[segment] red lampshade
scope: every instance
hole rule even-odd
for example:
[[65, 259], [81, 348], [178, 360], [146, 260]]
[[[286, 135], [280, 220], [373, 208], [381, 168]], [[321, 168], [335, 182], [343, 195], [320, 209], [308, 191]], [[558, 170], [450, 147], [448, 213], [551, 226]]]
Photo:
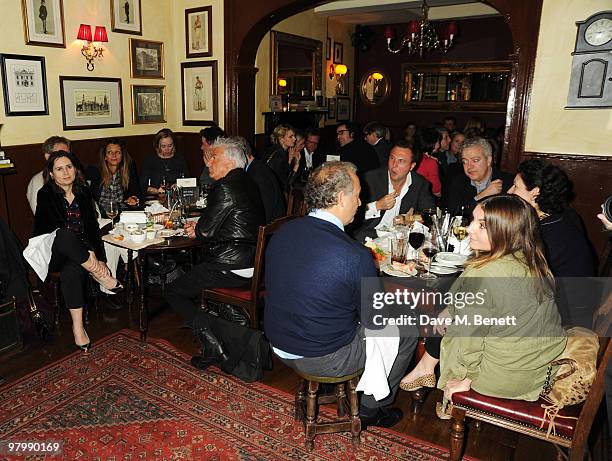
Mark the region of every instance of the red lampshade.
[[105, 27], [103, 26], [96, 26], [95, 32], [94, 35], [94, 41], [97, 42], [108, 42], [108, 39]]
[[451, 21], [452, 22], [449, 22], [447, 31], [449, 38], [451, 35], [453, 36], [457, 34], [457, 24], [455, 21]]
[[418, 33], [419, 29], [419, 24], [418, 22], [413, 20], [412, 22], [411, 20], [408, 26], [408, 30], [409, 36], [413, 34], [414, 34]]
[[393, 28], [389, 26], [388, 25], [385, 29], [384, 34], [386, 39], [392, 39], [395, 37], [395, 33]]
[[92, 34], [90, 25], [85, 24], [81, 24], [78, 32], [77, 39], [78, 39], [90, 42], [92, 41]]

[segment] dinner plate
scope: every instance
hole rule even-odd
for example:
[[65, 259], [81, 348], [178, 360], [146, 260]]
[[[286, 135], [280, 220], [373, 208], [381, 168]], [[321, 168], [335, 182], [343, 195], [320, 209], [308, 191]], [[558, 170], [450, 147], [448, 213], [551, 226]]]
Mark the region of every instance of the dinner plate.
[[416, 276], [417, 272], [416, 268], [411, 272], [410, 273], [398, 270], [394, 268], [389, 264], [387, 264], [382, 267], [382, 271], [388, 275], [394, 276], [397, 277], [411, 277]]
[[153, 229], [157, 231], [161, 230], [165, 228], [164, 225], [160, 224], [154, 224], [153, 227]]
[[159, 230], [158, 233], [159, 236], [165, 238], [169, 238], [174, 236], [177, 234], [177, 230], [169, 229], [162, 229], [164, 230]]
[[451, 267], [436, 265], [432, 265], [430, 271], [432, 273], [439, 275], [447, 275], [455, 273], [459, 271], [459, 268], [455, 267]]
[[441, 252], [436, 255], [436, 260], [447, 265], [452, 265], [459, 266], [463, 264], [468, 258], [467, 256], [449, 252]]
[[161, 204], [159, 200], [148, 200], [144, 203], [149, 206], [155, 205], [159, 205]]

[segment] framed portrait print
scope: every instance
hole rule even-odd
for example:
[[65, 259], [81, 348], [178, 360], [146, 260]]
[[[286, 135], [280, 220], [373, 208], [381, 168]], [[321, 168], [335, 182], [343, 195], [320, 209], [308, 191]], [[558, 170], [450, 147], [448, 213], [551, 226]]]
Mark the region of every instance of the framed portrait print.
[[197, 62], [189, 62], [181, 64], [182, 104], [182, 111], [183, 125], [210, 125], [218, 123], [218, 102], [217, 61], [201, 61]]
[[164, 78], [164, 57], [163, 42], [152, 41], [137, 39], [130, 39], [130, 56], [131, 76], [134, 78]]
[[333, 57], [333, 63], [336, 64], [341, 64], [343, 60], [343, 44], [340, 42], [334, 42]]
[[185, 10], [185, 28], [186, 58], [207, 57], [212, 56], [212, 6], [206, 6], [204, 7], [194, 8]]
[[0, 59], [4, 96], [5, 112], [6, 116], [48, 115], [48, 101], [45, 64], [45, 58], [37, 56], [28, 56], [8, 54], [1, 54]]
[[328, 109], [327, 118], [331, 120], [336, 118], [336, 98], [330, 97], [327, 100], [327, 105]]
[[346, 97], [337, 97], [337, 114], [336, 118], [337, 122], [345, 122], [350, 120], [350, 98]]
[[111, 27], [113, 32], [125, 33], [127, 34], [142, 35], [141, 16], [141, 0], [110, 0], [111, 6]]
[[165, 90], [165, 86], [145, 85], [131, 85], [132, 116], [132, 122], [135, 124], [158, 123], [162, 123], [166, 122]]
[[22, 6], [25, 40], [26, 44], [56, 47], [61, 47], [65, 48], [65, 37], [63, 11], [63, 0], [22, 0]]
[[325, 59], [328, 60], [332, 59], [331, 58], [331, 47], [332, 49], [331, 42], [331, 38], [329, 37], [327, 37], [326, 48], [326, 55]]
[[121, 78], [106, 78], [71, 76], [60, 76], [60, 86], [63, 130], [91, 129], [120, 127], [124, 125], [123, 116]]

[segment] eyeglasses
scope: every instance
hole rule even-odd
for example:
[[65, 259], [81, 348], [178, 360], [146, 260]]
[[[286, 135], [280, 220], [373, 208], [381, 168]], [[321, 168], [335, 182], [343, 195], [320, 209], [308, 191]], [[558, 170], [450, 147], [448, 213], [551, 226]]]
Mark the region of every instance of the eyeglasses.
[[335, 133], [338, 135], [339, 135], [345, 132], [349, 132], [349, 130], [347, 129], [343, 129], [345, 130], [340, 130]]

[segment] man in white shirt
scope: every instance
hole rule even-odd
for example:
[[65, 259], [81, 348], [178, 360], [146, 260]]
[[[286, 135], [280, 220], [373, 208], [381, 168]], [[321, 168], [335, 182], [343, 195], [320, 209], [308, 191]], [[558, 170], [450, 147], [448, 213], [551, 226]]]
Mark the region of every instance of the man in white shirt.
[[[44, 141], [42, 148], [43, 154], [46, 162], [49, 158], [51, 153], [58, 151], [63, 151], [70, 152], [70, 140], [64, 137], [58, 136], [53, 136]], [[43, 171], [41, 170], [32, 177], [28, 185], [26, 195], [33, 214], [36, 212], [37, 198], [38, 191], [44, 186]]]
[[376, 237], [376, 229], [385, 226], [391, 227], [395, 215], [407, 213], [411, 207], [416, 211], [421, 211], [435, 206], [435, 201], [431, 191], [431, 185], [427, 180], [413, 170], [417, 167], [421, 157], [420, 152], [407, 141], [402, 140], [397, 142], [391, 150], [387, 166], [366, 173], [364, 177], [364, 189], [363, 202], [367, 204], [365, 210], [364, 222], [353, 234], [358, 241], [363, 241], [366, 236]]

